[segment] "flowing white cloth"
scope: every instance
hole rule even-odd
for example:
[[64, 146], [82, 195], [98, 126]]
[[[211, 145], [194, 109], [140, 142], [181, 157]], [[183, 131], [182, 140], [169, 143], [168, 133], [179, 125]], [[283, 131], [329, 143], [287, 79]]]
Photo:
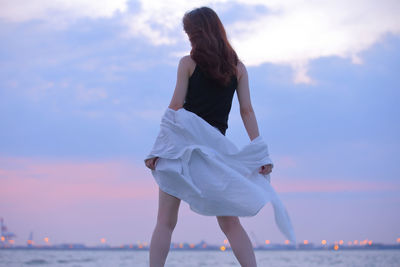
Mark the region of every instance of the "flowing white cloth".
[[183, 108], [176, 110], [167, 108], [161, 120], [160, 130], [151, 152], [145, 159], [159, 157], [155, 168], [152, 173], [161, 190], [187, 202], [192, 210], [200, 214], [210, 216], [235, 216], [246, 217], [256, 215], [263, 206], [270, 201], [273, 205], [276, 224], [283, 234], [294, 244], [296, 243], [294, 231], [287, 211], [274, 189], [270, 184], [270, 175], [263, 176], [258, 171], [261, 166], [267, 164], [273, 164], [269, 156], [267, 144], [263, 140], [261, 135], [254, 139], [240, 150], [225, 136], [198, 115]]

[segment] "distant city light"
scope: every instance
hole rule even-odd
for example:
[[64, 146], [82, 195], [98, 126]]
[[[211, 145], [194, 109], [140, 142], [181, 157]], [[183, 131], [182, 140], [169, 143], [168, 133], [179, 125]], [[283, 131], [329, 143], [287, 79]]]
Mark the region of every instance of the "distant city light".
[[49, 242], [49, 238], [47, 237], [45, 237], [44, 240], [47, 244]]
[[220, 250], [223, 251], [227, 250], [226, 249], [226, 247], [224, 246], [220, 246]]
[[358, 240], [354, 240], [354, 242], [353, 242], [355, 245], [358, 244]]
[[101, 238], [100, 242], [101, 240], [101, 243], [106, 243], [106, 239], [105, 238]]
[[400, 243], [400, 238], [397, 238], [397, 242]]
[[368, 243], [370, 245], [372, 245], [372, 240], [369, 240]]
[[305, 245], [308, 244], [308, 240], [304, 240], [304, 243]]
[[270, 240], [265, 240], [265, 244], [270, 244]]
[[338, 250], [339, 248], [338, 244], [337, 246], [336, 244], [334, 247], [334, 250]]
[[285, 244], [289, 244], [289, 240], [285, 240]]
[[342, 245], [344, 241], [342, 239], [341, 241], [340, 239], [339, 244]]
[[224, 239], [224, 244], [228, 244], [228, 240], [226, 239]]
[[349, 246], [353, 244], [352, 243], [351, 241], [348, 241], [348, 244]]
[[327, 241], [326, 240], [322, 240], [321, 243], [322, 245], [326, 245]]

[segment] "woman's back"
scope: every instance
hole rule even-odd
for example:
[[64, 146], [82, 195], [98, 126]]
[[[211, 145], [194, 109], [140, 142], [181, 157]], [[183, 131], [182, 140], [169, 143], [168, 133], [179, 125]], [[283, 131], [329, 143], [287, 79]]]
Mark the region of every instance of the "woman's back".
[[238, 84], [236, 75], [232, 75], [230, 82], [227, 86], [220, 86], [213, 80], [209, 78], [197, 63], [195, 68], [189, 79], [186, 97], [183, 107], [187, 110], [196, 114], [213, 126], [217, 127], [224, 136], [228, 126], [228, 120], [234, 93]]

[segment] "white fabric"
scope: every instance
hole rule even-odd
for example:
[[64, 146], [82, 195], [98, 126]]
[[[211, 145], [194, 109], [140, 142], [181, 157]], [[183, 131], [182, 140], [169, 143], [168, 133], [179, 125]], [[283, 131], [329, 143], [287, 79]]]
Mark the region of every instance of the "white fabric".
[[263, 175], [257, 172], [261, 166], [267, 164], [273, 164], [269, 157], [267, 145], [260, 135], [240, 150], [225, 136], [199, 116], [183, 108], [176, 110], [167, 108], [161, 120], [160, 130], [151, 152], [145, 159], [159, 157], [155, 168], [152, 173], [161, 190], [187, 202], [192, 210], [200, 214], [210, 216], [238, 216], [243, 217], [256, 215], [263, 206], [271, 200], [274, 210], [275, 220], [280, 230], [295, 245], [295, 236], [289, 216], [283, 204], [270, 183], [270, 175]]

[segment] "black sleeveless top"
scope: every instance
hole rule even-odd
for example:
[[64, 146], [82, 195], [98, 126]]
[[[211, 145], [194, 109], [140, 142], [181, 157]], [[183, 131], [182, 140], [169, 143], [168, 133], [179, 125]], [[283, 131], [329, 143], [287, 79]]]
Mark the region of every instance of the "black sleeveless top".
[[207, 77], [198, 65], [197, 63], [195, 69], [189, 80], [188, 88], [183, 108], [196, 114], [213, 126], [217, 127], [224, 136], [228, 125], [228, 119], [234, 93], [237, 87], [237, 79], [234, 74], [229, 84], [224, 87], [219, 86], [216, 82]]

